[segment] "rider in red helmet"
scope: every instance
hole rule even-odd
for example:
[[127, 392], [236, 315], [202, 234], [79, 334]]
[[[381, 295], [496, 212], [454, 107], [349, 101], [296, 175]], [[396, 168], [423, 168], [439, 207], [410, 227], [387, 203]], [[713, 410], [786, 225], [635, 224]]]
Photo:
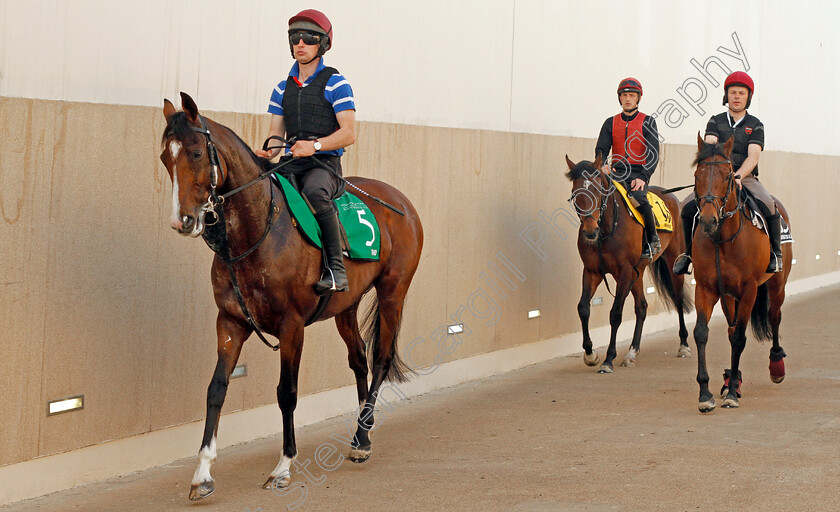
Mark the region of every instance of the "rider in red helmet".
[[[336, 69], [325, 66], [323, 56], [331, 47], [333, 40], [333, 27], [326, 15], [314, 9], [306, 9], [289, 19], [288, 38], [291, 55], [295, 61], [286, 80], [281, 81], [272, 92], [268, 109], [271, 114], [270, 136], [281, 136], [295, 142], [282, 158], [294, 158], [284, 169], [285, 173], [294, 174], [301, 192], [312, 206], [321, 231], [327, 266], [321, 280], [313, 286], [318, 294], [347, 290], [348, 284], [343, 259], [338, 215], [333, 200], [343, 192], [340, 158], [345, 148], [355, 142], [355, 102], [350, 84]], [[255, 153], [261, 157], [271, 159], [279, 153], [279, 149], [266, 151], [259, 150]], [[309, 157], [316, 155], [320, 163]]]
[[[764, 146], [764, 126], [758, 118], [749, 114], [747, 110], [755, 93], [755, 84], [746, 72], [737, 71], [727, 77], [724, 84], [723, 104], [728, 106], [728, 110], [711, 118], [706, 126], [705, 139], [707, 143], [726, 142], [730, 137], [734, 137], [734, 145], [730, 157], [738, 186], [746, 188], [758, 201], [759, 209], [766, 220], [772, 251], [767, 273], [782, 272], [783, 266], [781, 250], [781, 221], [774, 199], [758, 179], [758, 161]], [[686, 252], [678, 257], [674, 265], [674, 272], [678, 274], [690, 273], [691, 253], [694, 222], [698, 209], [694, 199], [684, 206], [681, 214], [686, 240]]]
[[617, 92], [622, 112], [606, 119], [601, 129], [596, 146], [596, 160], [599, 155], [604, 162], [608, 162], [607, 156], [612, 152], [612, 156], [608, 164], [604, 164], [604, 171], [610, 173], [613, 180], [622, 182], [629, 194], [638, 204], [637, 208], [644, 220], [645, 239], [643, 244], [641, 257], [650, 260], [661, 250], [661, 245], [657, 232], [652, 208], [647, 199], [647, 186], [658, 162], [659, 148], [658, 132], [655, 119], [640, 112], [638, 106], [643, 92], [641, 83], [634, 78], [626, 78], [620, 82]]

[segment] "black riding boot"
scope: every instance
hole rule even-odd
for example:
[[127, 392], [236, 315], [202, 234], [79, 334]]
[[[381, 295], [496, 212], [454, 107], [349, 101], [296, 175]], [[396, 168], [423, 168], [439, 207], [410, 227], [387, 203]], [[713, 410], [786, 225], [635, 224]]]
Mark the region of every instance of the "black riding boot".
[[313, 286], [317, 294], [323, 295], [329, 292], [340, 292], [348, 290], [348, 283], [344, 265], [342, 252], [340, 230], [337, 213], [331, 215], [322, 219], [318, 219], [318, 223], [320, 227], [322, 236], [322, 242], [327, 264], [327, 268], [324, 270], [322, 279]]
[[781, 250], [781, 223], [780, 216], [777, 212], [775, 215], [769, 216], [766, 218], [768, 226], [768, 231], [772, 252], [769, 264], [766, 273], [775, 273], [783, 271], [783, 260]]
[[652, 208], [649, 204], [637, 208], [643, 218], [645, 224], [644, 229], [645, 241], [643, 241], [641, 258], [651, 260], [661, 249], [661, 243], [657, 234], [655, 220]]
[[692, 261], [691, 255], [692, 253], [693, 231], [694, 212], [688, 219], [684, 214], [682, 217], [682, 224], [685, 240], [685, 252], [676, 258], [673, 268], [673, 272], [678, 275], [691, 274], [689, 268]]

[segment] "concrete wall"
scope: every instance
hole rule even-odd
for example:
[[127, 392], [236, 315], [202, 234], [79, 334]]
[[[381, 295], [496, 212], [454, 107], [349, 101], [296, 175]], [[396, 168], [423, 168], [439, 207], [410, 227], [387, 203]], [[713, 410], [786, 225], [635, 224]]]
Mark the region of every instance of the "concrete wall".
[[[708, 83], [702, 116], [675, 90], [700, 72], [689, 63], [716, 55], [734, 71], [748, 65], [718, 50], [740, 46], [759, 85], [752, 111], [768, 124], [768, 149], [762, 156], [762, 181], [787, 205], [794, 223], [795, 280], [840, 270], [840, 237], [814, 214], [838, 218], [837, 188], [840, 165], [837, 95], [828, 88], [837, 81], [840, 36], [828, 24], [840, 14], [835, 2], [812, 2], [798, 15], [779, 2], [745, 2], [743, 17], [731, 6], [706, 7], [672, 2], [470, 2], [320, 2], [336, 24], [336, 46], [328, 56], [353, 82], [359, 107], [359, 142], [345, 156], [345, 172], [378, 178], [396, 185], [412, 199], [423, 220], [426, 236], [424, 254], [408, 300], [401, 348], [413, 366], [423, 367], [576, 332], [580, 266], [574, 243], [575, 227], [563, 214], [569, 192], [562, 155], [590, 159], [599, 125], [616, 110], [614, 86], [621, 77], [633, 74], [645, 83], [644, 111], [654, 112], [673, 98], [688, 114], [679, 126], [670, 127], [663, 114], [659, 122], [665, 143], [654, 182], [668, 187], [690, 183], [694, 136], [719, 105], [721, 90]], [[282, 1], [244, 2], [25, 2], [0, 2], [0, 245], [5, 262], [0, 268], [0, 325], [6, 354], [0, 360], [0, 466], [203, 419], [205, 390], [215, 364], [214, 308], [209, 280], [210, 251], [198, 240], [184, 240], [167, 227], [171, 186], [158, 158], [163, 96], [176, 100], [179, 89], [191, 93], [204, 113], [231, 127], [254, 147], [266, 136], [269, 119], [263, 113], [269, 92], [289, 67], [282, 26], [297, 4]], [[307, 394], [352, 383], [344, 347], [330, 321], [309, 328], [302, 364], [300, 392]], [[231, 412], [273, 403], [280, 360], [254, 338], [241, 355], [249, 376], [232, 381], [224, 411]], [[85, 410], [47, 418], [46, 401], [84, 393]], [[439, 327], [461, 320], [469, 332], [439, 347]], [[545, 235], [539, 250], [522, 243], [522, 230]], [[628, 20], [640, 29], [629, 42], [616, 29]], [[593, 324], [605, 325], [610, 301], [593, 311]], [[542, 310], [540, 319], [527, 320], [528, 309]], [[784, 30], [796, 38], [777, 37]]]

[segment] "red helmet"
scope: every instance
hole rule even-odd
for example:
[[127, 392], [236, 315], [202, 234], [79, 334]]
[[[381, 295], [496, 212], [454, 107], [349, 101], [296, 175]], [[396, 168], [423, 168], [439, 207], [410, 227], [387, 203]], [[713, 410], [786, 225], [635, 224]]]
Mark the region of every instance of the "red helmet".
[[750, 76], [746, 73], [741, 71], [732, 72], [725, 80], [724, 85], [724, 90], [723, 105], [727, 105], [728, 101], [727, 93], [730, 86], [742, 86], [747, 88], [749, 92], [746, 108], [750, 107], [751, 100], [755, 92], [754, 83]]
[[617, 93], [620, 97], [621, 92], [638, 92], [640, 99], [643, 93], [643, 92], [641, 83], [637, 79], [630, 77], [622, 79], [618, 87]]
[[319, 44], [319, 56], [322, 55], [331, 48], [333, 37], [332, 25], [326, 15], [319, 11], [314, 9], [305, 9], [289, 19], [289, 32], [300, 30], [304, 30], [321, 34], [323, 35]]

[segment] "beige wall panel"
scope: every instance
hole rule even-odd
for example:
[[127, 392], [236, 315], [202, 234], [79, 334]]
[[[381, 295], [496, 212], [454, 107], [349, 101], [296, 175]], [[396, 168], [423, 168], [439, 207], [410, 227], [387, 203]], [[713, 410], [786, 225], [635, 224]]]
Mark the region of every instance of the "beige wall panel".
[[48, 244], [50, 197], [57, 103], [46, 104], [32, 100], [0, 98], [0, 118], [2, 122], [0, 142], [0, 243], [5, 261], [0, 270], [0, 332], [4, 333], [4, 356], [0, 361], [0, 387], [3, 391], [0, 403], [0, 416], [7, 419], [0, 424], [0, 465], [26, 460], [38, 455], [39, 422], [47, 407], [41, 393], [43, 375], [42, 360], [44, 337], [44, 321], [47, 305], [43, 292], [47, 282]]
[[145, 328], [155, 325], [147, 285], [154, 281], [155, 269], [144, 256], [153, 252], [154, 240], [160, 229], [157, 222], [152, 171], [157, 156], [145, 140], [149, 124], [142, 119], [147, 108], [62, 103], [55, 119], [57, 135], [49, 215], [49, 252], [48, 277], [45, 293], [48, 305], [44, 333], [44, 374], [51, 376], [43, 382], [45, 400], [84, 393], [85, 409], [79, 412], [42, 419], [40, 455], [44, 455], [149, 430], [151, 360], [144, 336]]

